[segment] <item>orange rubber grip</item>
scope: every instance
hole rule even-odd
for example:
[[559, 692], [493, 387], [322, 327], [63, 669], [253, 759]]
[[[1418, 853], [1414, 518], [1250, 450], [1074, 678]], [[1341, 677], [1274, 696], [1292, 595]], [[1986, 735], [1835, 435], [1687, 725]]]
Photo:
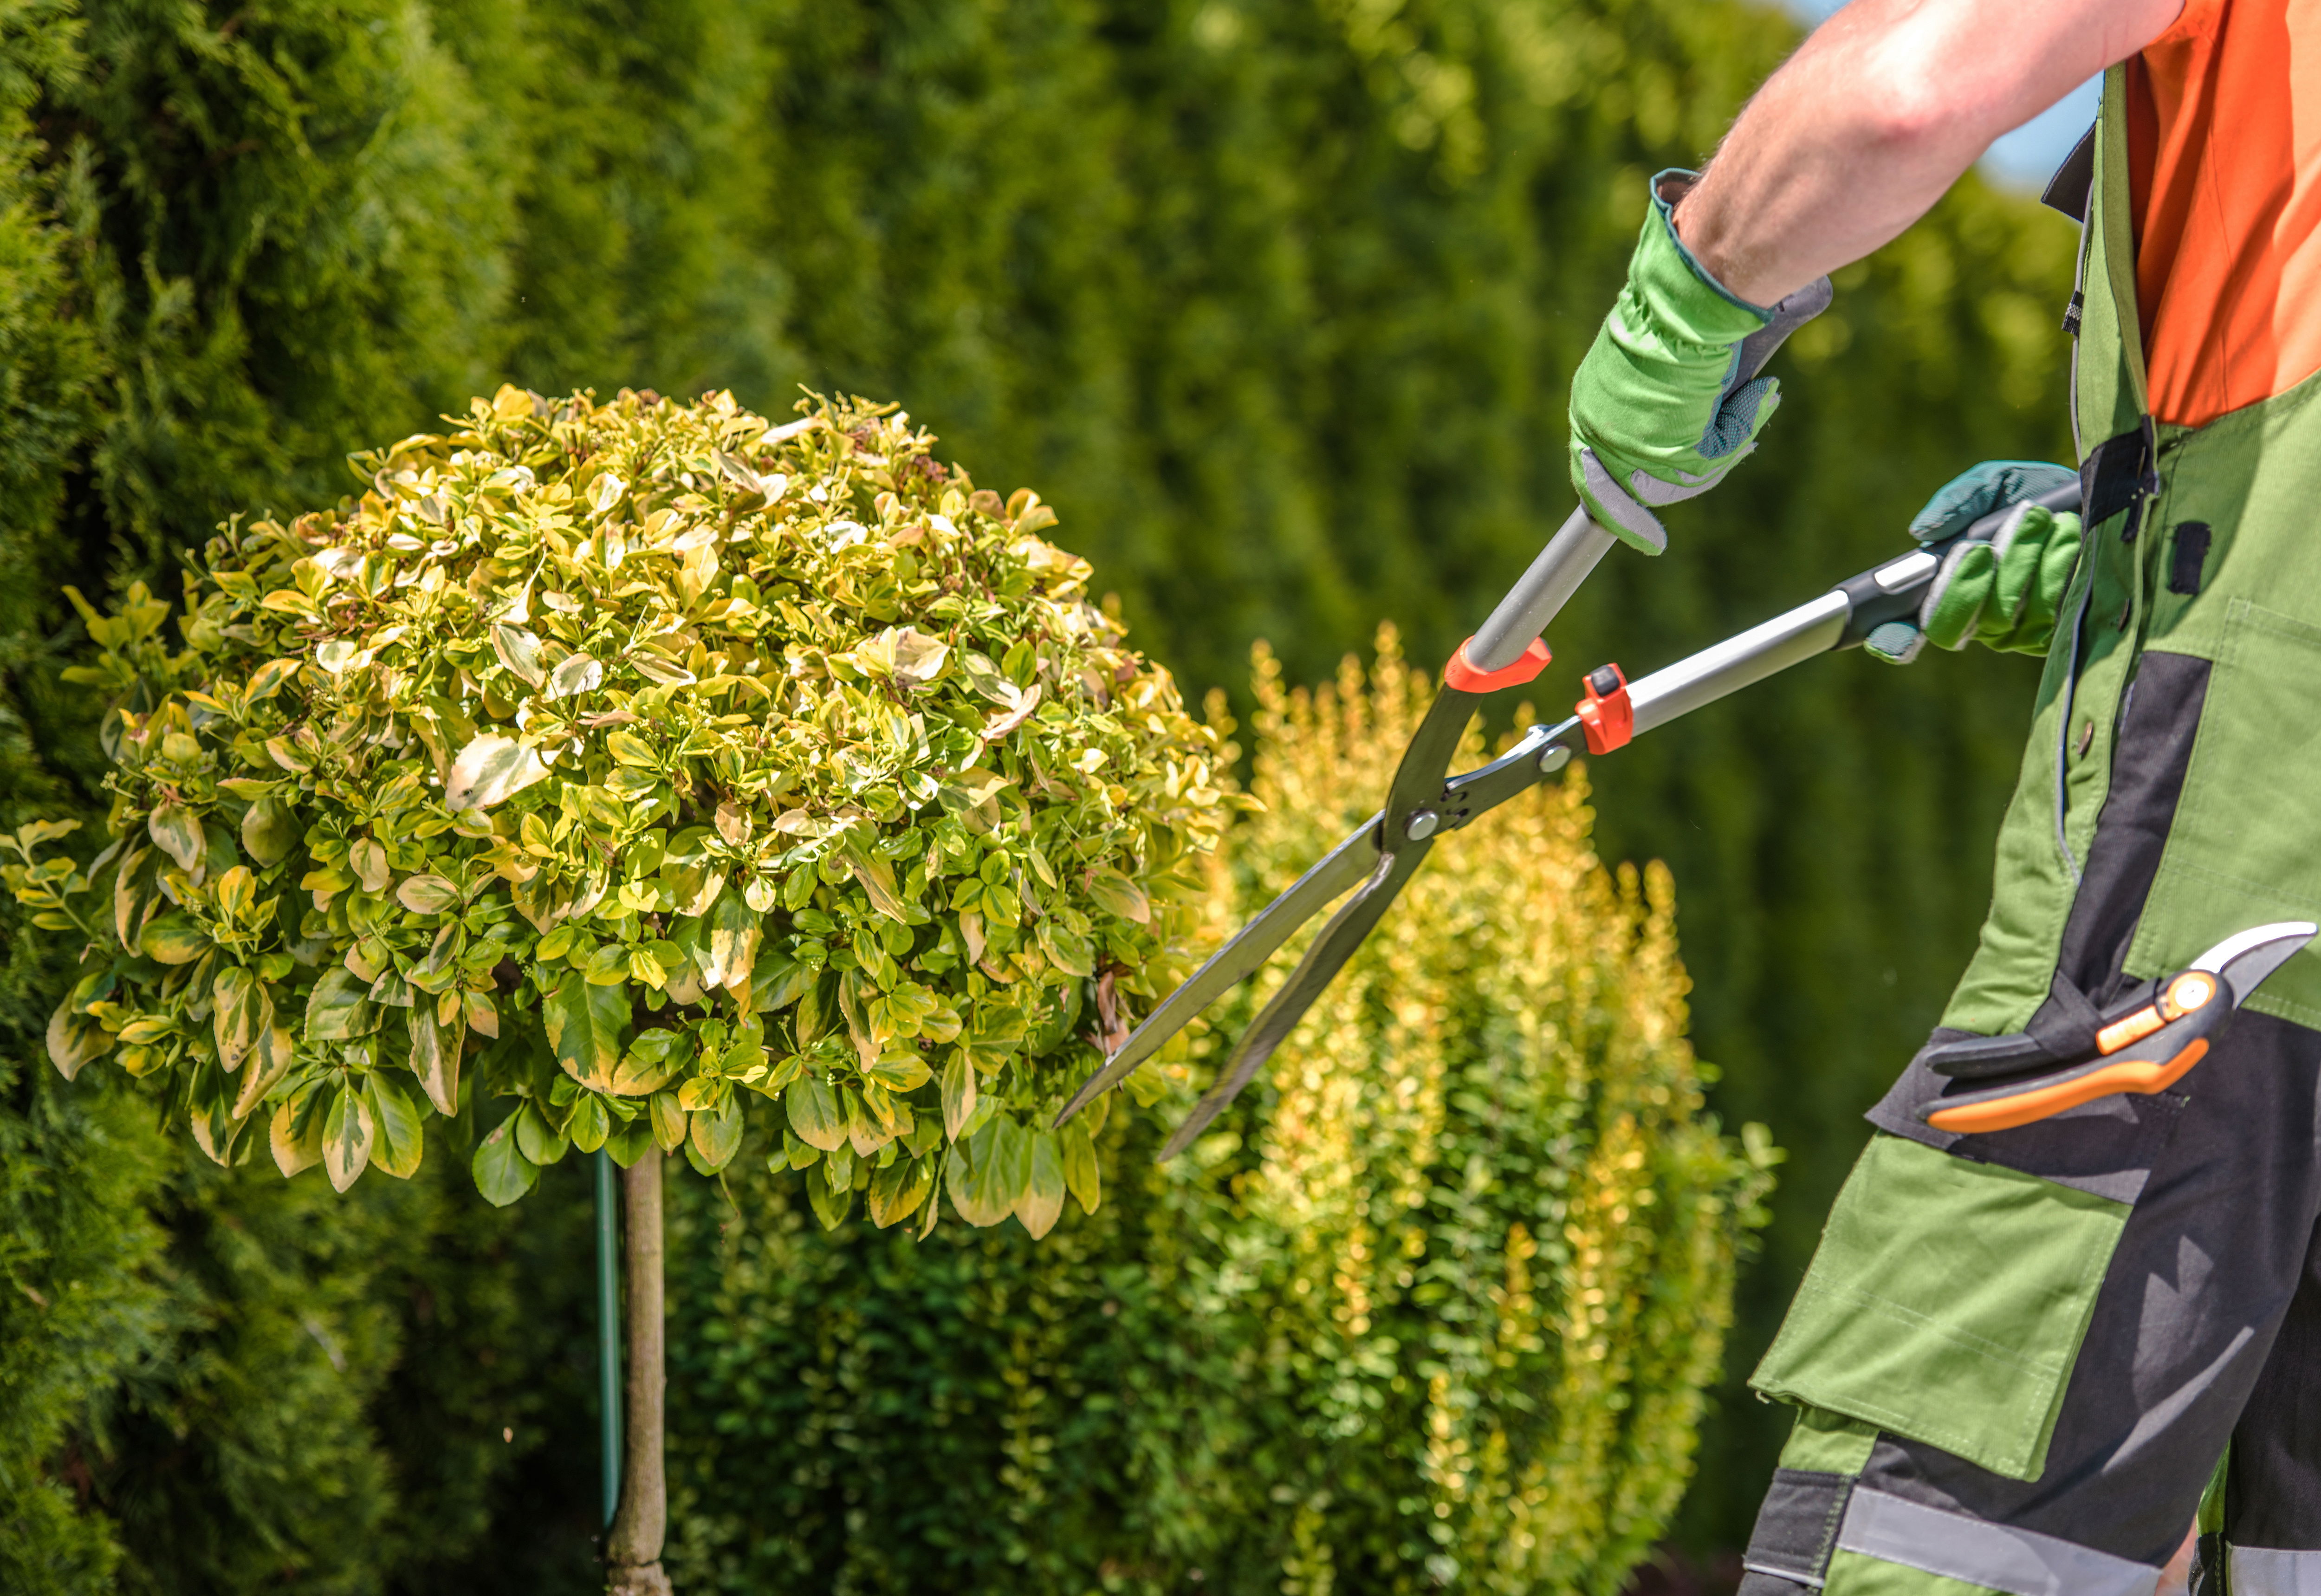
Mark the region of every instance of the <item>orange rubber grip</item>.
[[1466, 651], [1474, 640], [1471, 636], [1461, 644], [1443, 668], [1443, 682], [1447, 688], [1475, 694], [1484, 694], [1532, 681], [1552, 659], [1544, 639], [1534, 638], [1525, 653], [1509, 665], [1495, 671], [1483, 671], [1469, 662]]
[[2167, 1089], [2201, 1060], [2209, 1048], [2207, 1038], [2196, 1038], [2166, 1062], [2142, 1060], [2123, 1061], [2077, 1077], [1998, 1099], [1935, 1110], [1926, 1121], [1936, 1129], [1969, 1134], [2000, 1130], [2034, 1123], [2098, 1098], [2122, 1092], [2150, 1094]]
[[2097, 1053], [2107, 1056], [2156, 1032], [2167, 1022], [2155, 1005], [2150, 1005], [2102, 1028], [2097, 1035]]
[[[1634, 735], [1634, 711], [1625, 675], [1616, 662], [1599, 668], [1584, 681], [1585, 695], [1574, 707], [1581, 724], [1589, 753], [1601, 756], [1626, 745]], [[1599, 686], [1598, 678], [1610, 682], [1609, 691]]]
[[2149, 1006], [2101, 1028], [2097, 1036], [2097, 1053], [2105, 1057], [2150, 1035], [2163, 1026], [2205, 1006], [2218, 995], [2218, 982], [2215, 974], [2194, 969], [2176, 975]]

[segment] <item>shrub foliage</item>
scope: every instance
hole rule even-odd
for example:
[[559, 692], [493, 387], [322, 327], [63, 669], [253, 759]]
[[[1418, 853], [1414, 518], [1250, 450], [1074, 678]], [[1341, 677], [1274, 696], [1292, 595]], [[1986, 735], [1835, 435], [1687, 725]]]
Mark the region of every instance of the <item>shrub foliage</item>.
[[[1703, 1115], [1665, 871], [1606, 871], [1592, 854], [1582, 780], [1515, 803], [1447, 842], [1252, 1092], [1187, 1156], [1156, 1170], [1157, 1116], [1116, 1116], [1099, 1143], [1115, 1199], [1035, 1247], [1012, 1231], [913, 1242], [852, 1224], [824, 1236], [787, 1189], [751, 1172], [734, 1182], [745, 1223], [698, 1184], [680, 1197], [674, 1252], [675, 1574], [684, 1590], [1125, 1590], [1606, 1591], [1664, 1529], [1688, 1473], [1705, 1386], [1718, 1369], [1736, 1256], [1761, 1214], [1771, 1154], [1752, 1127], [1745, 1148]], [[1401, 666], [1388, 637], [1370, 680], [1350, 662], [1334, 689], [1290, 695], [1261, 658], [1252, 793], [1264, 807], [1229, 830], [1215, 865], [1214, 937], [1261, 906], [1369, 811], [1424, 704], [1424, 681]], [[1157, 1066], [1180, 1111], [1268, 993], [1266, 981], [1216, 1015], [1182, 1058]]]
[[103, 1055], [161, 1091], [210, 1156], [230, 1165], [260, 1124], [286, 1176], [319, 1163], [341, 1191], [371, 1166], [407, 1178], [423, 1159], [425, 1108], [451, 1117], [478, 1096], [517, 1099], [474, 1154], [483, 1195], [508, 1203], [573, 1145], [630, 1163], [655, 1144], [714, 1173], [736, 1154], [745, 1091], [778, 1105], [782, 1162], [803, 1171], [824, 1223], [839, 1223], [859, 1190], [881, 1227], [925, 1210], [939, 1172], [963, 1218], [1048, 1230], [1069, 1190], [1089, 1210], [1101, 1199], [1088, 1127], [1045, 1125], [1127, 1011], [1172, 979], [1223, 802], [1210, 778], [1215, 740], [1084, 590], [1089, 567], [1037, 535], [1055, 516], [1027, 489], [1006, 502], [932, 456], [933, 439], [887, 408], [818, 404], [780, 427], [717, 395], [694, 406], [627, 393], [607, 406], [504, 388], [451, 431], [356, 458], [370, 490], [333, 512], [226, 526], [193, 565], [173, 649], [164, 605], [138, 589], [111, 616], [83, 606], [102, 655], [71, 674], [106, 689], [110, 844], [86, 871], [38, 853], [70, 823], [22, 826], [6, 879], [42, 926], [85, 940], [77, 979], [49, 1025], [50, 1057], [68, 1077]]

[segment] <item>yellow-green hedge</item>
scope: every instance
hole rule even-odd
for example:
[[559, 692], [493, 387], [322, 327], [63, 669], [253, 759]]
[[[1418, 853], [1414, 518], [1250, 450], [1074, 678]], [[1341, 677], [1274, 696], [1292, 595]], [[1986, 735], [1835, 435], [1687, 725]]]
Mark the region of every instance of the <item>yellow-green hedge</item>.
[[[680, 1589], [1054, 1590], [1426, 1591], [1457, 1574], [1463, 1589], [1526, 1593], [1608, 1590], [1663, 1528], [1688, 1474], [1703, 1391], [1719, 1367], [1737, 1252], [1761, 1213], [1772, 1154], [1754, 1130], [1745, 1149], [1703, 1115], [1666, 872], [1607, 871], [1590, 851], [1585, 778], [1572, 776], [1445, 840], [1395, 910], [1238, 1107], [1177, 1163], [1155, 1167], [1152, 1116], [1113, 1114], [1100, 1140], [1107, 1202], [1034, 1245], [1016, 1228], [905, 1244], [854, 1223], [824, 1236], [786, 1186], [753, 1172], [732, 1181], [739, 1223], [716, 1192], [688, 1186], [673, 1248], [674, 1569]], [[1215, 933], [1257, 908], [1370, 810], [1425, 700], [1387, 633], [1370, 680], [1350, 661], [1334, 688], [1291, 694], [1261, 653], [1252, 792], [1265, 807], [1232, 830], [1215, 868]], [[1257, 982], [1160, 1072], [1180, 1112], [1265, 992]]]

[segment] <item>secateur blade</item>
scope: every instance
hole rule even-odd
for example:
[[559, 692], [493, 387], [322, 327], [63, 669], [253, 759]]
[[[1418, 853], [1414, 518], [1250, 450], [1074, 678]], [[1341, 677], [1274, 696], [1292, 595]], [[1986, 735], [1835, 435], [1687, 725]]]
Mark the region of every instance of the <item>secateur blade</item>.
[[2225, 939], [2195, 960], [2191, 967], [2222, 976], [2230, 990], [2235, 1008], [2289, 959], [2321, 933], [2321, 926], [2310, 921], [2288, 921], [2262, 926]]

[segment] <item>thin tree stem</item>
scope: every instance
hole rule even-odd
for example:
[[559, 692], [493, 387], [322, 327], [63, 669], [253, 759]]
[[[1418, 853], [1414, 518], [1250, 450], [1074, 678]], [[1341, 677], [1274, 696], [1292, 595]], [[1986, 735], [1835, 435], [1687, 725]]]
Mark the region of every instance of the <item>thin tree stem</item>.
[[667, 1528], [667, 1491], [664, 1469], [664, 1318], [663, 1154], [651, 1145], [621, 1177], [626, 1210], [623, 1243], [625, 1283], [624, 1327], [627, 1352], [623, 1482], [620, 1504], [605, 1546], [609, 1591], [617, 1596], [668, 1596], [671, 1587], [660, 1564]]

